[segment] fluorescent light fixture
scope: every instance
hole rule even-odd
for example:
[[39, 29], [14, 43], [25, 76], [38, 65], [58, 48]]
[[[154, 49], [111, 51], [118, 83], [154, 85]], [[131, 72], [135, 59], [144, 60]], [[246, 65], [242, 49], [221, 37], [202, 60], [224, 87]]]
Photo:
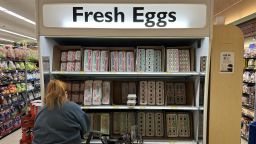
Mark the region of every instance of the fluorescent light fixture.
[[15, 17], [25, 21], [31, 24], [35, 25], [36, 23], [33, 21], [24, 17], [9, 10], [5, 8], [0, 6], [0, 11], [4, 12]]
[[5, 41], [13, 43], [15, 42], [12, 40], [7, 39], [3, 38], [0, 38], [0, 41]]
[[0, 31], [4, 32], [15, 35], [20, 36], [26, 38], [31, 39], [36, 41], [36, 39], [32, 37], [31, 37], [21, 34], [14, 32], [4, 29], [0, 28]]

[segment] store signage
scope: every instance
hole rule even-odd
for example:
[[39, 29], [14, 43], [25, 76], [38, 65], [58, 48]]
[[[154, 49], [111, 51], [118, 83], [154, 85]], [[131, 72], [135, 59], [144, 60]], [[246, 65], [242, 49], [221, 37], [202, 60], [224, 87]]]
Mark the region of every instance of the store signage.
[[129, 29], [160, 28], [204, 28], [206, 25], [207, 14], [206, 5], [202, 4], [45, 4], [43, 7], [43, 23], [45, 27], [75, 28], [125, 28]]

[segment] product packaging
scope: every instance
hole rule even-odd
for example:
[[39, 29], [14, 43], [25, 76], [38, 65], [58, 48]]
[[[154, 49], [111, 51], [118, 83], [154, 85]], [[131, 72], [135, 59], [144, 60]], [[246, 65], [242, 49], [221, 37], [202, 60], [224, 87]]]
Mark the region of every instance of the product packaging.
[[122, 102], [123, 104], [127, 103], [128, 91], [128, 83], [124, 82], [121, 84], [122, 94]]
[[80, 84], [78, 83], [72, 83], [72, 92], [79, 92], [80, 88]]
[[79, 62], [75, 62], [75, 71], [80, 71], [81, 69], [81, 63]]
[[79, 93], [73, 93], [72, 96], [72, 101], [76, 103], [80, 102], [79, 101]]
[[154, 113], [150, 112], [147, 112], [146, 115], [146, 136], [155, 136], [155, 121], [154, 123], [155, 118]]
[[128, 72], [134, 72], [134, 53], [132, 52], [127, 52], [126, 55], [127, 71]]
[[177, 114], [166, 114], [167, 131], [167, 136], [170, 137], [178, 137], [178, 123]]
[[102, 94], [103, 92], [102, 103], [103, 105], [107, 105], [110, 104], [110, 82], [108, 81], [104, 81], [103, 84], [103, 90]]
[[139, 91], [140, 89], [139, 95], [140, 101], [140, 105], [147, 105], [148, 97], [148, 85], [147, 81], [140, 81], [140, 87]]
[[101, 51], [100, 54], [100, 70], [101, 72], [105, 72], [108, 71], [108, 63], [109, 65], [108, 60], [109, 62], [108, 55], [108, 51]]
[[127, 115], [128, 119], [127, 117], [127, 123], [128, 121], [127, 126], [128, 124], [127, 128], [128, 126], [127, 132], [130, 133], [131, 133], [131, 129], [133, 125], [134, 127], [136, 125], [135, 118], [135, 113], [133, 112], [128, 112]]
[[121, 72], [126, 72], [126, 52], [124, 51], [119, 51], [118, 54], [118, 71]]
[[156, 81], [156, 105], [164, 105], [165, 101], [165, 97], [163, 96], [165, 96], [164, 89], [164, 82], [162, 81]]
[[102, 81], [100, 80], [96, 80], [94, 81], [93, 82], [93, 105], [101, 105], [102, 97]]
[[87, 50], [84, 51], [84, 71], [91, 72], [92, 70], [92, 50], [87, 49]]
[[178, 131], [179, 137], [190, 137], [190, 121], [189, 114], [178, 114]]
[[128, 85], [128, 94], [136, 94], [136, 83], [134, 82], [129, 82]]
[[164, 125], [163, 127], [164, 124], [164, 120], [163, 122], [164, 117], [163, 119], [163, 113], [159, 112], [155, 113], [155, 136], [161, 137], [164, 136]]
[[71, 62], [75, 61], [75, 56], [76, 52], [74, 51], [68, 51], [68, 54], [67, 59], [70, 63]]
[[66, 51], [62, 51], [64, 52], [61, 52], [61, 62], [66, 62], [67, 61], [67, 57], [68, 53]]
[[69, 71], [70, 72], [75, 70], [75, 63], [73, 62], [67, 62], [67, 71]]
[[67, 63], [62, 62], [61, 65], [61, 71], [66, 71], [67, 69]]
[[189, 50], [179, 50], [179, 71], [182, 72], [189, 72], [190, 70], [190, 55]]
[[81, 61], [81, 51], [75, 51], [75, 61]]
[[177, 49], [167, 49], [166, 53], [167, 52], [166, 56], [167, 54], [166, 64], [167, 68], [167, 72], [179, 72], [179, 50]]
[[161, 66], [162, 66], [161, 59], [162, 58], [161, 55], [161, 51], [159, 50], [155, 50], [154, 53], [154, 72], [161, 72], [162, 71]]
[[175, 103], [178, 104], [186, 104], [186, 92], [185, 83], [175, 83]]
[[167, 104], [170, 105], [175, 104], [175, 95], [174, 84], [170, 82], [166, 82], [165, 85], [165, 91], [167, 92], [165, 92], [167, 99]]
[[119, 58], [118, 51], [112, 51], [111, 54], [111, 71], [113, 72], [117, 72], [119, 69], [118, 63], [119, 64], [118, 60]]
[[146, 54], [145, 49], [138, 49], [137, 53], [136, 62], [136, 71], [139, 72], [145, 72], [146, 68]]
[[113, 112], [113, 122], [112, 120], [113, 124], [113, 134], [117, 134], [116, 135], [120, 134], [120, 112]]
[[200, 72], [205, 72], [206, 70], [206, 68], [207, 56], [201, 56], [200, 59]]
[[138, 131], [139, 135], [144, 136], [146, 135], [146, 117], [145, 112], [139, 112], [138, 115]]
[[101, 125], [100, 123], [101, 127], [101, 131], [100, 129], [101, 133], [108, 134], [109, 134], [110, 128], [109, 129], [110, 123], [110, 119], [109, 114], [101, 114]]
[[84, 105], [92, 105], [93, 90], [93, 81], [91, 80], [85, 81], [85, 82], [84, 86], [85, 84], [84, 99]]
[[93, 72], [97, 72], [100, 71], [100, 51], [98, 50], [94, 50], [93, 53], [92, 58], [93, 56], [92, 60], [93, 58], [92, 65], [92, 70]]
[[123, 112], [121, 112], [120, 115], [120, 134], [123, 135], [127, 133], [127, 120], [128, 122], [127, 117], [127, 113]]
[[154, 56], [154, 49], [146, 49], [146, 72], [154, 72], [154, 61], [155, 63]]
[[148, 104], [149, 105], [155, 105], [156, 103], [156, 94], [155, 96], [156, 92], [156, 88], [155, 81], [148, 81], [148, 92], [147, 90], [148, 96], [148, 102], [147, 100]]

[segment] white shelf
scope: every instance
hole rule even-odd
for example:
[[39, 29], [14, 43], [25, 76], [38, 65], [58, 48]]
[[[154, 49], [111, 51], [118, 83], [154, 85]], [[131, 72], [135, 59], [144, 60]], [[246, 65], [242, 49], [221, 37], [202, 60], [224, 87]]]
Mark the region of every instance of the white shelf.
[[[144, 140], [144, 143], [142, 144], [197, 144], [197, 142], [193, 140], [162, 140], [156, 139], [152, 139], [150, 140]], [[89, 143], [94, 144], [102, 144], [100, 140], [93, 140]], [[199, 144], [203, 143], [201, 142], [199, 142]], [[85, 142], [82, 143], [85, 144]]]
[[200, 105], [199, 110], [203, 111], [205, 109], [203, 108], [205, 107], [201, 106]]
[[101, 105], [103, 106], [82, 106], [81, 108], [85, 110], [184, 110], [195, 111], [200, 109], [200, 108], [193, 106], [133, 106], [117, 105], [113, 105], [107, 106]]
[[85, 71], [78, 72], [74, 72], [58, 71], [54, 71], [50, 73], [53, 75], [57, 75], [70, 76], [83, 76], [102, 77], [136, 77], [140, 78], [147, 77], [176, 77], [193, 76], [197, 76], [201, 74], [197, 72], [175, 72], [171, 73], [167, 72], [83, 72]]

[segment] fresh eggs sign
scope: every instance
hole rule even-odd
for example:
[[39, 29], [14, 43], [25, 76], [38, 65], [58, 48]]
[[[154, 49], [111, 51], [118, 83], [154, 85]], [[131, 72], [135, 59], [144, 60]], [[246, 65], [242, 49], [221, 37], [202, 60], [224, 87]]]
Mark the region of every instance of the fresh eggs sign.
[[134, 29], [157, 28], [204, 28], [206, 25], [206, 16], [207, 18], [206, 6], [203, 4], [45, 4], [43, 7], [43, 23], [45, 27], [77, 28], [111, 28], [116, 29], [120, 28]]

